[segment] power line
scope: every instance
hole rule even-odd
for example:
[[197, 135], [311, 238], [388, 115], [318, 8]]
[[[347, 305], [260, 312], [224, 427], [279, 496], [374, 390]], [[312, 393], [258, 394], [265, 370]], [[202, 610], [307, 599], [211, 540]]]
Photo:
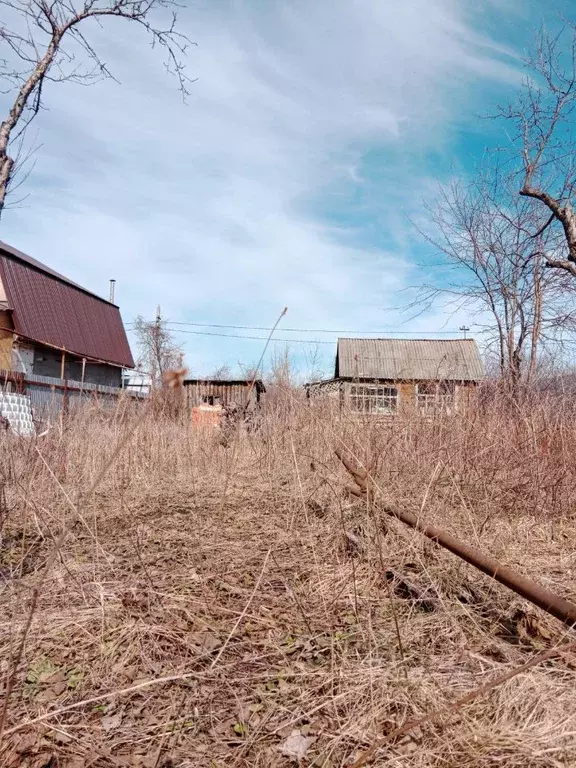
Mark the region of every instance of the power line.
[[[184, 329], [169, 329], [179, 333], [190, 334], [194, 335], [214, 337], [239, 339], [248, 340], [267, 341], [269, 337], [243, 335], [237, 334], [227, 334], [215, 332], [201, 331], [196, 331]], [[290, 344], [294, 343], [309, 344], [335, 345], [335, 340], [328, 341], [326, 340], [310, 339], [284, 338], [279, 338], [273, 337], [271, 340], [275, 342], [282, 342]]]
[[[251, 340], [267, 341], [269, 337], [251, 336], [232, 334], [226, 334], [214, 332], [199, 331], [195, 331], [183, 329], [170, 329], [176, 332], [196, 335], [205, 336]], [[271, 341], [278, 342], [312, 344], [319, 344], [332, 345], [336, 342], [323, 340], [301, 339], [290, 339], [273, 337]]]
[[[382, 329], [377, 331], [321, 329], [313, 328], [282, 328], [283, 332], [306, 333], [353, 334], [374, 335], [385, 333], [393, 333], [413, 335], [419, 335], [423, 331], [408, 331], [392, 329]], [[271, 327], [232, 325], [214, 324], [208, 324], [185, 322], [167, 321], [167, 325], [172, 325], [196, 327], [241, 330], [271, 331]], [[436, 335], [441, 335], [459, 333], [455, 328], [454, 330], [438, 331], [434, 331], [428, 332]]]
[[[355, 334], [374, 335], [389, 333], [411, 335], [420, 335], [423, 333], [430, 335], [447, 335], [460, 333], [457, 329], [438, 331], [410, 331], [393, 329], [389, 328], [376, 331], [356, 330], [348, 330], [297, 328], [282, 328], [284, 332], [305, 333]], [[234, 325], [199, 323], [172, 321], [166, 321], [166, 325], [173, 326], [186, 326], [204, 328], [217, 328], [222, 329], [245, 330], [272, 331], [271, 327]], [[133, 326], [135, 323], [127, 323], [126, 326]], [[191, 331], [180, 331], [185, 332], [194, 333]], [[318, 342], [321, 343], [333, 343], [331, 342]]]

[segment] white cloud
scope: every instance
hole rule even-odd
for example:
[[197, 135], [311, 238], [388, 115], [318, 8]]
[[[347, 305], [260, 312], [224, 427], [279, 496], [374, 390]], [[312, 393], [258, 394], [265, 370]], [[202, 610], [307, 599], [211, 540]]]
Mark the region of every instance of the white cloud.
[[[515, 77], [503, 50], [474, 30], [480, 18], [465, 18], [458, 0], [406, 0], [400, 3], [377, 0], [335, 0], [209, 3], [187, 8], [181, 20], [199, 48], [190, 50], [189, 72], [198, 77], [186, 106], [180, 104], [174, 82], [163, 72], [158, 52], [150, 51], [125, 23], [117, 22], [93, 38], [122, 85], [107, 81], [89, 89], [67, 85], [51, 85], [45, 95], [49, 109], [38, 122], [40, 142], [37, 164], [27, 183], [27, 207], [6, 213], [0, 237], [105, 295], [109, 276], [118, 280], [117, 296], [127, 320], [139, 312], [151, 316], [157, 303], [171, 319], [268, 326], [286, 304], [290, 326], [367, 328], [397, 324], [397, 316], [382, 309], [398, 303], [397, 291], [413, 281], [407, 216], [417, 204], [432, 172], [424, 158], [432, 146], [449, 152], [450, 125], [474, 106], [474, 84], [509, 81]], [[384, 238], [367, 246], [355, 239], [363, 225], [352, 220], [349, 230], [331, 225], [316, 213], [326, 192], [364, 184], [360, 161], [370, 147], [378, 147], [394, 156], [389, 177], [381, 183], [376, 217]], [[189, 364], [204, 372], [222, 362], [257, 359], [260, 347], [253, 342], [186, 336]]]

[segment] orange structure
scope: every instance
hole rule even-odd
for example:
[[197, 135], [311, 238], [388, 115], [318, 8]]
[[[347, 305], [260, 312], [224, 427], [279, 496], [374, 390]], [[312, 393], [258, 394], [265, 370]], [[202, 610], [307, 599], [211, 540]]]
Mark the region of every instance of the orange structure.
[[216, 427], [220, 425], [223, 409], [221, 406], [215, 406], [204, 404], [193, 407], [191, 410], [192, 416], [192, 422], [194, 426], [205, 426]]

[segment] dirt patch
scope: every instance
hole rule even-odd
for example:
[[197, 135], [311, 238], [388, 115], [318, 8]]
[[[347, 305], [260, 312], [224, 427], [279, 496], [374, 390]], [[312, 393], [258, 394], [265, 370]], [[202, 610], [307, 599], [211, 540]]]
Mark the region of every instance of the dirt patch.
[[[351, 503], [344, 490], [346, 480], [332, 453], [333, 432], [350, 441], [347, 423], [309, 421], [307, 439], [298, 410], [260, 435], [243, 435], [235, 449], [209, 444], [184, 425], [155, 423], [141, 427], [120, 461], [111, 469], [97, 495], [85, 499], [80, 495], [105, 453], [122, 436], [118, 426], [86, 423], [68, 431], [66, 483], [59, 487], [40, 464], [21, 468], [36, 475], [25, 504], [13, 488], [5, 531], [39, 528], [36, 534], [14, 539], [14, 552], [28, 550], [40, 536], [43, 550], [27, 563], [16, 562], [0, 598], [2, 676], [12, 673], [9, 660], [23, 631], [46, 549], [64, 524], [72, 523], [70, 534], [42, 586], [8, 708], [1, 763], [7, 766], [70, 766], [74, 768], [120, 766], [346, 766], [374, 741], [409, 720], [440, 708], [558, 641], [565, 630], [437, 547], [383, 517], [369, 504]], [[386, 746], [377, 756], [377, 765], [545, 767], [576, 763], [573, 717], [576, 707], [576, 688], [570, 659], [560, 658], [512, 680], [454, 716], [448, 716]], [[564, 537], [544, 519], [525, 517], [521, 526], [486, 503], [481, 511], [464, 508], [457, 493], [451, 503], [435, 494], [432, 480], [438, 454], [429, 457], [422, 434], [418, 449], [410, 448], [414, 471], [393, 491], [401, 503], [417, 503], [430, 519], [474, 540], [488, 511], [492, 519], [476, 542], [550, 586], [569, 583], [572, 561]], [[394, 448], [387, 435], [385, 468], [403, 460], [407, 437], [399, 425]], [[460, 425], [438, 442], [438, 450], [460, 462]], [[62, 444], [50, 435], [41, 448], [48, 464], [62, 462]], [[380, 479], [401, 482], [401, 473], [385, 470]], [[576, 534], [571, 517], [562, 522], [562, 533]]]

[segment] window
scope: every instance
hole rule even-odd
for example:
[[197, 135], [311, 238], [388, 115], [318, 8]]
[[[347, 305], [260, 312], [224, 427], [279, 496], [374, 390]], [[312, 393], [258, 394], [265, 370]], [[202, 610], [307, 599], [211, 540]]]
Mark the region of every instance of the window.
[[370, 414], [392, 414], [396, 412], [398, 400], [398, 392], [396, 387], [372, 385], [352, 385], [350, 391], [350, 396], [351, 408], [354, 412]]
[[421, 413], [432, 413], [440, 411], [444, 411], [448, 413], [454, 408], [455, 400], [455, 383], [452, 381], [444, 381], [440, 382], [422, 382], [418, 384], [416, 389], [418, 407]]

